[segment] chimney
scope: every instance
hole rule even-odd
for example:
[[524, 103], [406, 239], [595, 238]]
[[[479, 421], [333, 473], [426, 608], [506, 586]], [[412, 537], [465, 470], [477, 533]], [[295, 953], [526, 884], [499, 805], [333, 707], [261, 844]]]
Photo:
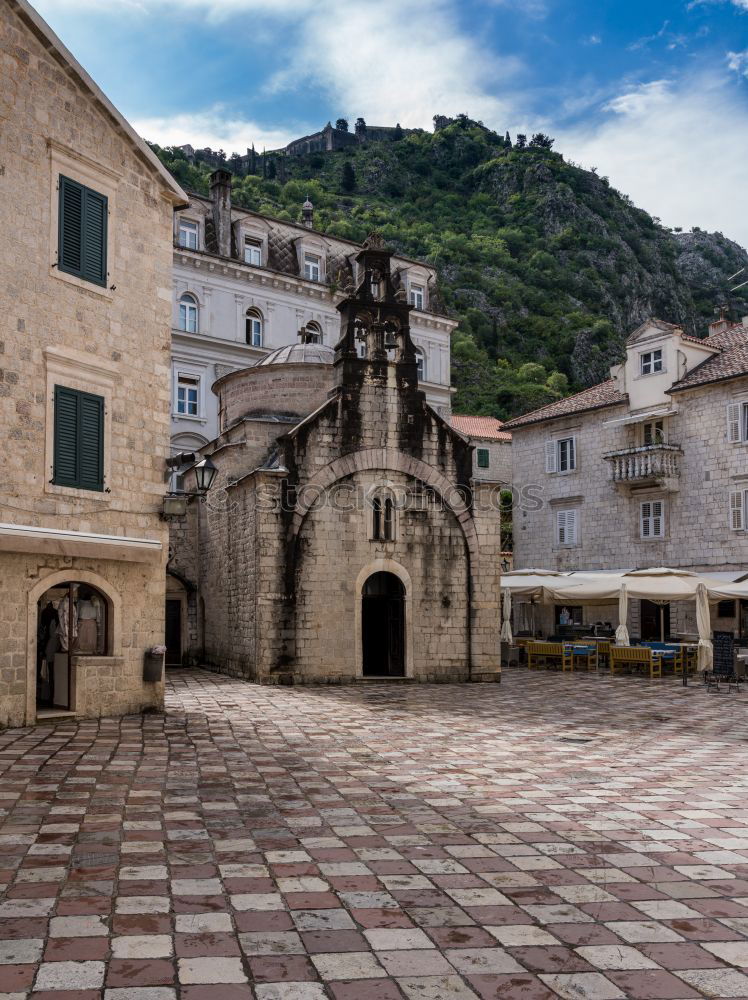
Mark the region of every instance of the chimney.
[[216, 169], [210, 176], [210, 191], [214, 229], [218, 255], [225, 257], [231, 257], [232, 232], [231, 221], [231, 191], [232, 175], [229, 171], [222, 169]]
[[302, 206], [302, 225], [309, 229], [313, 229], [313, 216], [314, 212], [313, 205], [308, 197]]

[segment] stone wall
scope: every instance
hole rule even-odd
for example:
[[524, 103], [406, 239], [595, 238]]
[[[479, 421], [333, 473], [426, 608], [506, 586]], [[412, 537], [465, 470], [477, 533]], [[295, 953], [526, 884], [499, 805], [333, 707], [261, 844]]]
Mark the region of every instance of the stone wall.
[[220, 401], [221, 431], [248, 413], [258, 414], [285, 413], [303, 417], [313, 411], [325, 401], [333, 383], [332, 366], [328, 364], [286, 363], [281, 365], [270, 365], [257, 367], [248, 372], [234, 373], [224, 377], [220, 384]]
[[[125, 711], [160, 703], [161, 693], [141, 681], [143, 649], [163, 641], [164, 572], [167, 533], [157, 514], [164, 489], [163, 472], [169, 437], [169, 380], [172, 204], [176, 196], [93, 95], [18, 14], [10, 2], [0, 12], [0, 218], [4, 235], [0, 248], [0, 353], [4, 354], [0, 384], [0, 421], [5, 435], [0, 461], [1, 521], [38, 527], [155, 539], [164, 545], [164, 562], [136, 567], [107, 560], [61, 559], [0, 552], [0, 578], [6, 607], [0, 622], [0, 701], [4, 723], [19, 724], [34, 722], [35, 653], [29, 645], [29, 596], [47, 575], [63, 570], [75, 581], [83, 571], [98, 574], [121, 599], [121, 659], [111, 685], [102, 678], [101, 697], [84, 695], [79, 709], [84, 714]], [[105, 395], [105, 492], [76, 490], [50, 484], [54, 384]], [[54, 266], [57, 250], [57, 183], [60, 172], [108, 195], [109, 200], [107, 288], [65, 274]], [[97, 684], [86, 681], [85, 690], [95, 691]]]

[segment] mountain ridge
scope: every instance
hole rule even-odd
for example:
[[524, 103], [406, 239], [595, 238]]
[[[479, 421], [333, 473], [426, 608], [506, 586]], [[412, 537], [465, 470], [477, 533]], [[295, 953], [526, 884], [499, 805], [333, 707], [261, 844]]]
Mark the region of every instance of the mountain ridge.
[[[610, 364], [620, 360], [626, 335], [651, 314], [679, 324], [692, 336], [704, 336], [715, 308], [726, 300], [736, 318], [748, 312], [748, 286], [729, 297], [728, 277], [748, 265], [747, 251], [721, 234], [694, 229], [687, 233], [667, 229], [593, 171], [584, 170], [552, 149], [548, 136], [509, 139], [462, 115], [455, 119], [440, 118], [435, 133], [415, 132], [384, 142], [363, 143], [344, 149], [264, 160], [264, 173], [234, 177], [234, 200], [238, 206], [298, 222], [302, 203], [308, 196], [315, 205], [315, 229], [359, 241], [376, 228], [396, 251], [435, 265], [446, 304], [460, 321], [452, 344], [454, 410], [505, 419], [606, 378]], [[213, 165], [190, 163], [179, 149], [152, 146], [181, 183], [204, 195]]]

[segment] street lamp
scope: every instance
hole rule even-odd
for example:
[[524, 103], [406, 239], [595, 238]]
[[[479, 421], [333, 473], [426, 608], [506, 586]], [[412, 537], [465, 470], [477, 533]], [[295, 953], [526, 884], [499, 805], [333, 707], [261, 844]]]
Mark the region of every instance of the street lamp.
[[197, 493], [202, 497], [209, 491], [218, 471], [216, 466], [208, 456], [195, 466], [194, 470]]

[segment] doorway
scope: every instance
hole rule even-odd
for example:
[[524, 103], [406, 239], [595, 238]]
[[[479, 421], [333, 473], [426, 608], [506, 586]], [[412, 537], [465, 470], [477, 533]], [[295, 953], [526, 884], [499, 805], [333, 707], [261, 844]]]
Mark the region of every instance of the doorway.
[[59, 584], [46, 591], [37, 603], [36, 704], [38, 710], [72, 710], [72, 692], [71, 657], [107, 655], [107, 602], [103, 595], [87, 584], [71, 581]]
[[182, 665], [182, 598], [167, 598], [165, 613], [165, 640], [166, 650], [165, 665], [175, 667]]
[[670, 607], [668, 603], [663, 606], [647, 600], [640, 600], [640, 639], [647, 641], [660, 641], [661, 635], [661, 620], [660, 613], [663, 613], [662, 622], [663, 634], [666, 639], [670, 632]]
[[388, 572], [377, 572], [368, 577], [364, 584], [362, 594], [362, 620], [363, 676], [405, 676], [405, 588], [398, 577]]

